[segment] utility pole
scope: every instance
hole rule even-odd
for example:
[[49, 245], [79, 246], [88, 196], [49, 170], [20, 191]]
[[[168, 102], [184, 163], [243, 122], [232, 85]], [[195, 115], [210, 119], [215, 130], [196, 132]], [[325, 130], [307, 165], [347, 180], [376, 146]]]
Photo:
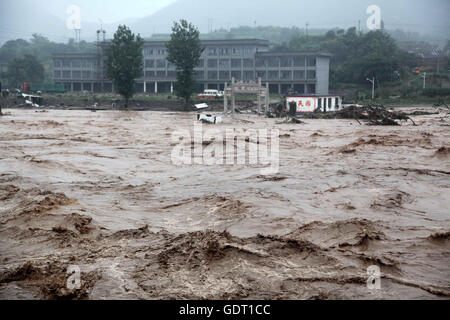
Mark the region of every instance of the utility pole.
[[427, 89], [426, 88], [426, 74], [428, 73], [424, 72], [423, 74], [419, 74], [421, 75], [419, 76], [423, 78], [423, 90]]
[[306, 37], [308, 37], [308, 30], [309, 24], [307, 21], [305, 31]]
[[434, 49], [433, 50], [433, 54], [436, 56], [437, 64], [436, 72], [439, 74], [440, 70], [440, 57], [442, 50], [440, 48], [436, 48]]
[[375, 84], [375, 77], [372, 78], [374, 79], [371, 79], [367, 78], [366, 80], [372, 83], [372, 100], [374, 100]]
[[213, 20], [214, 19], [210, 18], [208, 20], [208, 32], [211, 33], [212, 33], [213, 29]]

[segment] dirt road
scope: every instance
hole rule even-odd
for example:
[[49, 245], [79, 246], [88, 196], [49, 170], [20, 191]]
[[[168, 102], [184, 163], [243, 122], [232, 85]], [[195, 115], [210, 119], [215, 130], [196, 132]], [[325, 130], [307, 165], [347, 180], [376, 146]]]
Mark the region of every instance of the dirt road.
[[[213, 128], [280, 129], [280, 166], [278, 174], [261, 176], [261, 165], [174, 165], [171, 160], [174, 143], [172, 135], [175, 130], [193, 130], [195, 117], [194, 113], [57, 111], [3, 110], [6, 115], [0, 118], [0, 299], [100, 299], [104, 298], [161, 299], [448, 299], [450, 295], [450, 130], [447, 122], [436, 115], [413, 117], [418, 126], [384, 127], [361, 126], [350, 120], [305, 120], [305, 124], [277, 124], [277, 120], [240, 115], [236, 120], [228, 118]], [[81, 288], [67, 289], [68, 266], [78, 266], [81, 271]], [[381, 273], [380, 290], [369, 290], [367, 268], [378, 265]], [[260, 143], [248, 139], [247, 144]]]

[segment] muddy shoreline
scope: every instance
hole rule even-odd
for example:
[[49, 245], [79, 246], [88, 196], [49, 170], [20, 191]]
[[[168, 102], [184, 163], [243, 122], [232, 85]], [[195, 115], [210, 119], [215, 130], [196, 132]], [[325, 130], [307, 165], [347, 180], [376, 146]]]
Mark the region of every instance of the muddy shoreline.
[[[79, 97], [74, 99], [73, 97], [60, 97], [52, 95], [50, 96], [44, 96], [44, 105], [39, 107], [33, 107], [24, 104], [24, 100], [20, 98], [9, 97], [7, 100], [3, 100], [3, 103], [7, 108], [27, 110], [85, 110], [108, 111], [122, 111], [126, 110], [133, 111], [153, 111], [184, 112], [185, 110], [183, 101], [174, 96], [169, 98], [165, 97], [153, 98], [130, 99], [128, 108], [125, 107], [123, 99], [118, 96], [113, 98], [97, 97]], [[223, 111], [223, 100], [213, 100], [198, 100], [191, 102], [192, 106], [195, 104], [206, 103], [210, 106], [209, 110]], [[249, 104], [248, 100], [236, 101], [242, 104]], [[193, 107], [188, 110], [194, 111]]]
[[[261, 165], [175, 165], [170, 161], [174, 143], [172, 135], [175, 130], [193, 130], [196, 114], [173, 112], [144, 112], [36, 110], [3, 109], [5, 116], [0, 118], [0, 298], [7, 299], [450, 299], [450, 293], [450, 161], [448, 119], [437, 114], [414, 116], [417, 127], [404, 123], [399, 127], [377, 127], [359, 126], [355, 121], [306, 119], [304, 124], [277, 124], [278, 120], [239, 114], [233, 119], [226, 117], [217, 129], [280, 129], [280, 171], [275, 175], [261, 176]], [[381, 269], [381, 290], [367, 289], [367, 268], [375, 265]], [[81, 288], [72, 290], [67, 288], [67, 268], [74, 265], [81, 269]]]

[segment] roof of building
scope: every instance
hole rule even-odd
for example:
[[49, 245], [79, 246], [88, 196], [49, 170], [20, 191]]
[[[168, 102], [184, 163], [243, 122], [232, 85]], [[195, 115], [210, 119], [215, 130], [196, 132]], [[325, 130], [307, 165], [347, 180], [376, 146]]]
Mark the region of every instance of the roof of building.
[[340, 98], [341, 96], [342, 95], [334, 94], [293, 94], [291, 95], [287, 94], [286, 97], [289, 98]]
[[[212, 46], [215, 45], [228, 45], [232, 44], [243, 45], [254, 45], [269, 46], [270, 42], [268, 40], [258, 39], [218, 39], [216, 40], [199, 40], [203, 44]], [[168, 41], [162, 40], [144, 40], [144, 46], [146, 45], [161, 46], [165, 46]], [[99, 43], [102, 46], [108, 46], [111, 42], [111, 40]]]
[[[258, 39], [223, 39], [221, 40], [201, 40], [201, 44], [209, 46], [232, 45], [251, 45], [264, 46], [268, 47], [270, 43], [266, 40]], [[259, 51], [256, 53], [258, 57], [268, 57], [275, 56], [279, 57], [286, 56], [303, 56], [326, 57], [332, 57], [333, 55], [329, 53], [325, 52], [313, 52], [291, 51], [283, 51], [279, 52], [271, 51]], [[98, 54], [94, 53], [60, 53], [58, 54], [52, 54], [53, 58], [91, 58], [98, 57]], [[167, 41], [150, 41], [144, 41], [144, 46], [148, 45], [164, 47], [167, 43]], [[106, 47], [110, 45], [111, 41], [107, 41], [105, 42], [100, 42], [99, 45], [103, 47]]]
[[265, 52], [259, 51], [261, 52], [257, 52], [257, 56], [262, 57], [278, 56], [276, 57], [285, 56], [305, 56], [324, 57], [332, 57], [333, 55], [329, 53], [323, 52], [311, 52], [293, 51], [289, 51], [277, 52], [271, 51]]
[[98, 53], [56, 53], [52, 54], [53, 59], [54, 58], [98, 58]]

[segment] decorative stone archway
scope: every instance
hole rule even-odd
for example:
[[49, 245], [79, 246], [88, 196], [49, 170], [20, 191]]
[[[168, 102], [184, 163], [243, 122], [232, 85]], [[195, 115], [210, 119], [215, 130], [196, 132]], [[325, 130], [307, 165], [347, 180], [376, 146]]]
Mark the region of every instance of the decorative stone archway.
[[261, 107], [262, 101], [264, 98], [265, 115], [268, 111], [269, 105], [269, 87], [267, 82], [266, 87], [262, 86], [261, 78], [258, 79], [258, 82], [252, 81], [240, 81], [236, 82], [233, 76], [231, 86], [225, 83], [224, 96], [224, 113], [228, 113], [228, 99], [231, 99], [231, 113], [234, 114], [235, 112], [235, 102], [236, 94], [244, 93], [245, 94], [256, 94], [258, 101], [258, 115], [261, 115]]

